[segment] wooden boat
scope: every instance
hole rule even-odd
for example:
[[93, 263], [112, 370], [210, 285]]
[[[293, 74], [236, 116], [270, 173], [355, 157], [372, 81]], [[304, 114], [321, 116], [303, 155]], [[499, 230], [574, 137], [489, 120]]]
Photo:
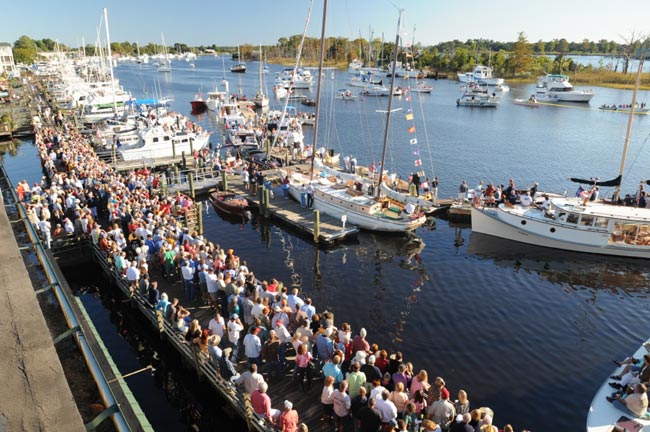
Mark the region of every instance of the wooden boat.
[[[610, 379], [606, 379], [594, 397], [589, 410], [586, 428], [587, 432], [609, 432], [617, 430], [633, 430], [637, 431], [643, 429], [650, 428], [650, 418], [637, 418], [621, 404], [617, 403], [611, 403], [605, 399], [612, 394], [614, 390], [609, 386], [609, 382], [614, 382]], [[639, 347], [639, 349], [632, 355], [636, 359], [643, 359], [644, 355], [650, 353], [650, 338]], [[622, 417], [632, 420], [640, 425], [640, 429], [622, 429], [620, 424]], [[623, 367], [617, 367], [610, 375], [617, 375], [621, 373]]]
[[209, 193], [209, 199], [215, 208], [217, 210], [227, 214], [243, 216], [245, 211], [248, 210], [249, 205], [247, 200], [244, 197], [228, 191], [220, 191], [216, 190]]

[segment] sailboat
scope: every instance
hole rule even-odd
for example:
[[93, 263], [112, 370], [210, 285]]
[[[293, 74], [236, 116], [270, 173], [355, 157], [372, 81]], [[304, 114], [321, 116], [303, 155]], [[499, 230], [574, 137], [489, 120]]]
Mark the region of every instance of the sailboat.
[[[283, 174], [289, 178], [289, 192], [294, 199], [300, 201], [303, 193], [309, 188], [313, 188], [313, 206], [318, 210], [364, 229], [374, 231], [404, 233], [414, 230], [425, 223], [426, 219], [424, 214], [416, 210], [416, 205], [404, 205], [383, 195], [379, 184], [371, 186], [350, 180], [339, 179], [334, 175], [320, 175], [314, 178], [313, 174], [314, 170], [312, 165], [311, 173], [307, 175], [299, 172], [292, 172], [289, 168], [285, 169]], [[324, 42], [324, 27], [321, 36], [321, 55], [319, 67], [314, 144], [313, 148], [317, 148], [320, 91], [323, 74]], [[393, 97], [389, 96], [381, 163], [382, 169], [378, 179], [382, 178], [388, 140], [392, 102]], [[399, 42], [402, 11], [400, 11], [396, 41], [396, 47]], [[327, 8], [327, 0], [324, 1], [324, 24]], [[394, 88], [395, 76], [391, 80], [391, 95]], [[397, 63], [397, 53], [394, 54], [393, 64]]]
[[246, 65], [245, 63], [241, 61], [241, 59], [240, 48], [238, 44], [237, 51], [237, 63], [232, 65], [231, 64], [230, 70], [231, 72], [236, 73], [245, 73], [246, 71]]
[[262, 76], [263, 72], [262, 65], [262, 49], [260, 44], [259, 67], [259, 84], [260, 88], [253, 99], [254, 104], [258, 107], [265, 108], [269, 106], [269, 98], [264, 94], [263, 89], [263, 83]]
[[168, 57], [163, 33], [161, 33], [162, 47], [162, 54], [163, 56], [162, 61], [157, 68], [158, 72], [171, 72], [171, 63]]
[[588, 194], [583, 198], [550, 198], [548, 207], [544, 209], [528, 206], [501, 204], [497, 207], [485, 207], [480, 204], [473, 206], [471, 211], [472, 231], [534, 245], [572, 251], [627, 257], [650, 258], [650, 209], [628, 206], [617, 205], [634, 115], [634, 111], [643, 61], [640, 62], [627, 128], [619, 174], [617, 178], [605, 182], [572, 178], [572, 181], [593, 186], [615, 186], [616, 190], [612, 202], [598, 201], [589, 202]]

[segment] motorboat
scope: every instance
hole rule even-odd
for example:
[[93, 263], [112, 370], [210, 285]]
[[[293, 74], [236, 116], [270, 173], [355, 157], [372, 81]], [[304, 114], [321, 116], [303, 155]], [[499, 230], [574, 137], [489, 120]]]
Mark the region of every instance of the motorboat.
[[347, 89], [339, 89], [341, 90], [337, 90], [335, 97], [337, 99], [350, 100], [355, 101], [357, 100], [357, 96], [353, 94], [352, 94], [351, 90]]
[[463, 83], [470, 83], [475, 82], [491, 86], [501, 86], [505, 81], [501, 78], [496, 78], [492, 76], [493, 69], [489, 67], [484, 65], [477, 65], [472, 72], [467, 72], [463, 73], [459, 72], [457, 74], [459, 81]]
[[287, 89], [310, 89], [313, 83], [313, 75], [308, 69], [298, 68], [294, 71], [294, 68], [285, 68], [276, 74], [276, 80], [275, 84], [284, 86]]
[[410, 90], [411, 92], [420, 93], [426, 93], [431, 94], [433, 90], [433, 86], [424, 82], [420, 81], [418, 81], [415, 87], [411, 88]]
[[202, 93], [197, 93], [194, 97], [190, 102], [191, 106], [191, 111], [194, 113], [201, 113], [207, 110], [207, 102]]
[[229, 191], [217, 191], [209, 192], [208, 198], [215, 208], [217, 210], [224, 213], [232, 215], [243, 216], [245, 211], [249, 209], [249, 204], [246, 198]]
[[534, 95], [527, 99], [514, 99], [513, 102], [516, 105], [518, 105], [530, 107], [538, 107], [542, 105], [537, 101], [537, 100]]
[[194, 131], [186, 129], [177, 131], [172, 127], [164, 124], [151, 127], [140, 131], [140, 139], [136, 143], [125, 145], [121, 145], [117, 150], [123, 160], [137, 160], [148, 161], [167, 158], [178, 157], [184, 153], [190, 156], [195, 151], [199, 151], [208, 145], [209, 132], [200, 130]]
[[[619, 105], [614, 104], [610, 105], [604, 104], [599, 107], [599, 110], [613, 112], [627, 113], [628, 115], [631, 111], [631, 104]], [[636, 104], [634, 110], [634, 114], [640, 115], [649, 114], [650, 112], [650, 108], [646, 108], [645, 104]]]
[[368, 86], [363, 90], [359, 93], [363, 96], [370, 97], [378, 97], [391, 96], [391, 89], [385, 86], [373, 85], [372, 86]]
[[465, 92], [456, 102], [457, 106], [471, 107], [484, 108], [494, 108], [498, 106], [498, 100], [495, 96], [485, 93], [478, 93], [469, 91], [471, 92]]
[[355, 58], [349, 63], [348, 70], [349, 73], [354, 74], [358, 73], [363, 67], [363, 61], [360, 60]]
[[[612, 394], [613, 390], [609, 385], [611, 379], [606, 379], [594, 397], [589, 409], [586, 428], [587, 432], [640, 431], [646, 427], [650, 427], [650, 417], [646, 415], [645, 417], [641, 418], [635, 416], [620, 403], [611, 403], [606, 398]], [[632, 356], [632, 358], [639, 359], [642, 363], [644, 355], [650, 354], [650, 338], [642, 344]], [[625, 366], [617, 366], [615, 370], [608, 374], [607, 378], [611, 375], [620, 375]]]
[[570, 82], [568, 75], [558, 74], [548, 74], [538, 78], [535, 95], [537, 99], [541, 101], [558, 102], [579, 102], [588, 103], [596, 94], [590, 90], [576, 90]]

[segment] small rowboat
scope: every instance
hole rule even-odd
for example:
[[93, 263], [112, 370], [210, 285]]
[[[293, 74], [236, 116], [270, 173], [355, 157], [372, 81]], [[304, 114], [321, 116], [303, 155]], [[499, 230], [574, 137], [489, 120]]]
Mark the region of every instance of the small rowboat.
[[214, 191], [209, 193], [209, 198], [214, 207], [219, 211], [229, 214], [242, 216], [249, 206], [248, 201], [243, 196], [227, 191]]

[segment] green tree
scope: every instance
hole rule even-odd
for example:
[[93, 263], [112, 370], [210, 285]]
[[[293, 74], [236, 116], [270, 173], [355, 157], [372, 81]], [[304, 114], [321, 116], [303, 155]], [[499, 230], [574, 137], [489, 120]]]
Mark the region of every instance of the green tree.
[[516, 75], [530, 72], [533, 64], [534, 59], [532, 55], [532, 50], [531, 46], [528, 42], [524, 33], [520, 32], [518, 35], [518, 41], [513, 45], [513, 50], [506, 63], [507, 69], [511, 74]]
[[19, 39], [15, 41], [14, 45], [13, 50], [14, 59], [16, 63], [31, 64], [35, 61], [37, 54], [37, 48], [36, 44], [32, 39], [27, 36], [23, 35]]
[[570, 50], [569, 42], [564, 38], [563, 38], [558, 41], [558, 44], [557, 48], [560, 53], [568, 53]]

